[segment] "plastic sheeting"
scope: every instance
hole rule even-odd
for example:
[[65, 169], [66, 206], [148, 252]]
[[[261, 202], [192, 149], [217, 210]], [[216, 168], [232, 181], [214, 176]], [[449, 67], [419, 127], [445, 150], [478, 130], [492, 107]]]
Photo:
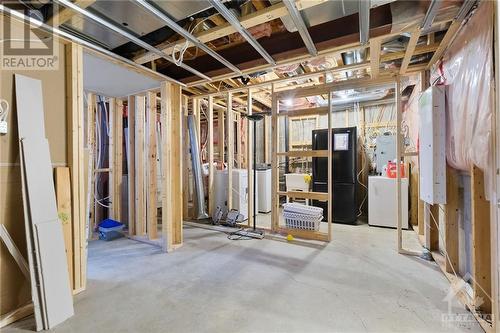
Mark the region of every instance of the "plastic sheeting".
[[[493, 69], [493, 9], [492, 2], [487, 1], [482, 3], [476, 12], [458, 33], [452, 44], [445, 54], [442, 61], [435, 66], [431, 74], [431, 81], [446, 85], [446, 116], [447, 128], [446, 151], [448, 164], [454, 168], [469, 171], [473, 163], [485, 172], [486, 179], [485, 184], [492, 184], [488, 181], [491, 177], [489, 166], [491, 162], [491, 124], [494, 98]], [[490, 193], [491, 189], [485, 188], [486, 193]]]

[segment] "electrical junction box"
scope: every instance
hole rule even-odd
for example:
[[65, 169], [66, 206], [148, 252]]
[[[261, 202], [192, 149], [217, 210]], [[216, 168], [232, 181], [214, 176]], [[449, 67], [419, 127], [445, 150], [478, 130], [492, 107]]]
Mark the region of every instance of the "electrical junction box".
[[433, 86], [424, 91], [419, 100], [419, 116], [420, 120], [419, 129], [419, 148], [420, 168], [419, 175], [420, 199], [429, 204], [446, 204], [446, 149], [445, 145], [446, 133], [445, 106], [445, 86]]

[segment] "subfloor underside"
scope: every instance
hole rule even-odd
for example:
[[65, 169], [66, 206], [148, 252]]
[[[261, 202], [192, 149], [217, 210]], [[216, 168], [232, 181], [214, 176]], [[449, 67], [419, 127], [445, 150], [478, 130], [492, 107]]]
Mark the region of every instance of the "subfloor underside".
[[[185, 245], [173, 253], [164, 254], [156, 247], [124, 238], [110, 242], [94, 241], [89, 244], [88, 290], [75, 298], [75, 316], [58, 326], [54, 331], [67, 332], [335, 332], [437, 332], [444, 331], [483, 332], [476, 323], [455, 322], [448, 314], [469, 314], [454, 298], [450, 305], [446, 300], [449, 284], [435, 263], [396, 254], [396, 230], [361, 226], [334, 225], [332, 242], [325, 247], [321, 243], [296, 241], [291, 243], [278, 239], [250, 240], [229, 240], [225, 233], [194, 227], [190, 224], [184, 227]], [[4, 332], [12, 332], [33, 329], [34, 322], [31, 317], [9, 326]], [[406, 231], [405, 242], [416, 243]]]

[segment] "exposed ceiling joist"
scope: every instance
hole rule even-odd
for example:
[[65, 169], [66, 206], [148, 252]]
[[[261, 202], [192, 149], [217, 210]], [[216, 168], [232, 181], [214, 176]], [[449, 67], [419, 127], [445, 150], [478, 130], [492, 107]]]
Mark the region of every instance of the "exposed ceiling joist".
[[[77, 12], [89, 19], [119, 34], [130, 41], [144, 48], [145, 49], [155, 53], [165, 59], [173, 63], [175, 63], [174, 59], [167, 54], [151, 45], [145, 42], [133, 35], [117, 26], [98, 16], [92, 13], [87, 10], [77, 6], [73, 3], [67, 0], [54, 0], [55, 2], [60, 4]], [[182, 63], [180, 66], [190, 72], [206, 80], [211, 80], [211, 78], [193, 68], [189, 66]]]
[[373, 78], [377, 78], [379, 74], [380, 63], [381, 41], [383, 41], [379, 38], [372, 38], [370, 41], [370, 59], [371, 77]]
[[216, 10], [232, 25], [235, 30], [241, 34], [248, 43], [252, 45], [257, 52], [271, 65], [276, 65], [275, 61], [272, 57], [259, 43], [255, 38], [241, 23], [238, 19], [223, 3], [218, 0], [208, 0]]
[[240, 70], [235, 66], [221, 56], [203, 43], [190, 33], [180, 26], [161, 11], [146, 1], [144, 0], [136, 0], [137, 5], [138, 4], [148, 12], [152, 14], [161, 20], [170, 28], [207, 53], [234, 72], [240, 75], [242, 74]]
[[[405, 56], [406, 52], [407, 51], [400, 51], [396, 52], [392, 52], [380, 55], [380, 62], [382, 63], [392, 61], [399, 59], [401, 59]], [[414, 51], [413, 55], [418, 55], [432, 52], [436, 51], [440, 44], [436, 43], [431, 43], [433, 44], [425, 45], [417, 45]]]
[[[382, 38], [384, 40], [396, 37], [403, 33], [409, 33], [416, 28], [414, 26], [420, 25], [425, 15], [425, 12], [412, 17], [405, 22], [399, 22], [396, 27], [392, 26], [390, 33], [381, 33], [371, 38]], [[441, 7], [434, 21], [433, 27], [441, 26], [446, 23], [451, 21], [456, 17], [459, 7], [454, 4], [448, 4]], [[318, 48], [318, 56], [322, 56], [336, 54], [366, 47], [366, 45], [362, 45], [358, 42], [344, 44], [337, 46], [332, 46], [322, 49]], [[289, 56], [285, 59], [277, 60], [277, 66], [282, 66], [294, 64], [312, 59], [309, 54], [299, 54], [297, 55]], [[268, 64], [260, 64], [247, 67], [249, 68], [242, 70], [244, 74], [248, 74], [263, 71], [267, 71], [271, 70], [275, 67]], [[214, 72], [212, 76], [212, 80], [224, 80], [233, 76], [231, 74], [223, 73], [219, 74]], [[428, 45], [429, 49], [427, 52], [419, 46], [416, 51], [422, 50], [422, 53], [432, 52], [436, 49], [434, 45]], [[202, 80], [198, 80], [187, 83], [188, 86], [195, 86], [203, 82]], [[380, 57], [386, 61], [390, 61], [385, 59], [387, 57], [393, 57], [391, 53]], [[398, 55], [397, 58], [401, 58], [404, 56]]]
[[405, 74], [412, 57], [414, 54], [415, 48], [420, 36], [421, 32], [420, 28], [416, 28], [411, 34], [410, 40], [409, 41], [406, 47], [406, 52], [401, 65], [400, 70], [400, 74]]
[[[279, 18], [289, 15], [287, 7], [281, 2], [264, 9], [259, 10], [248, 15], [241, 17], [239, 21], [243, 27], [247, 29], [270, 21]], [[237, 32], [231, 24], [226, 23], [194, 35], [200, 41], [203, 43], [207, 43], [216, 39], [222, 38]], [[295, 5], [302, 10], [313, 7], [325, 2], [326, 0], [298, 0]], [[184, 44], [187, 40], [181, 39], [173, 43], [167, 43], [156, 46], [163, 51], [170, 54], [174, 49], [174, 47]], [[149, 52], [145, 54], [134, 58], [134, 61], [142, 64], [159, 58], [161, 58], [154, 53]]]

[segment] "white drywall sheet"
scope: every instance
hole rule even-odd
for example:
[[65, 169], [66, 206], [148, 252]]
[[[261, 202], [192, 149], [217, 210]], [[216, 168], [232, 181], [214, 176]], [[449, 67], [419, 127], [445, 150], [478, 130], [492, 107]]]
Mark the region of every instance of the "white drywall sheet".
[[74, 315], [73, 303], [68, 276], [67, 262], [64, 245], [62, 226], [59, 220], [57, 219], [52, 221], [36, 224], [36, 228], [37, 240], [40, 253], [40, 261], [42, 270], [43, 284], [45, 291], [45, 302], [47, 311], [48, 327], [50, 329]]
[[23, 201], [25, 212], [25, 219], [31, 277], [32, 277], [32, 296], [35, 307], [35, 316], [37, 324], [37, 330], [41, 329], [39, 319], [43, 320], [43, 329], [50, 329], [73, 315], [73, 304], [65, 251], [62, 227], [58, 218], [48, 140], [45, 138], [42, 88], [41, 81], [20, 75], [16, 75], [16, 97], [18, 120], [18, 128], [20, 140], [20, 155], [22, 171]]
[[18, 123], [19, 138], [21, 139], [28, 136], [35, 138], [45, 138], [44, 116], [43, 107], [42, 86], [40, 80], [37, 80], [17, 74], [15, 75], [16, 97], [16, 104]]
[[122, 97], [142, 91], [154, 89], [160, 87], [160, 81], [139, 73], [135, 71], [95, 55], [83, 52], [83, 82], [85, 90], [111, 97]]

